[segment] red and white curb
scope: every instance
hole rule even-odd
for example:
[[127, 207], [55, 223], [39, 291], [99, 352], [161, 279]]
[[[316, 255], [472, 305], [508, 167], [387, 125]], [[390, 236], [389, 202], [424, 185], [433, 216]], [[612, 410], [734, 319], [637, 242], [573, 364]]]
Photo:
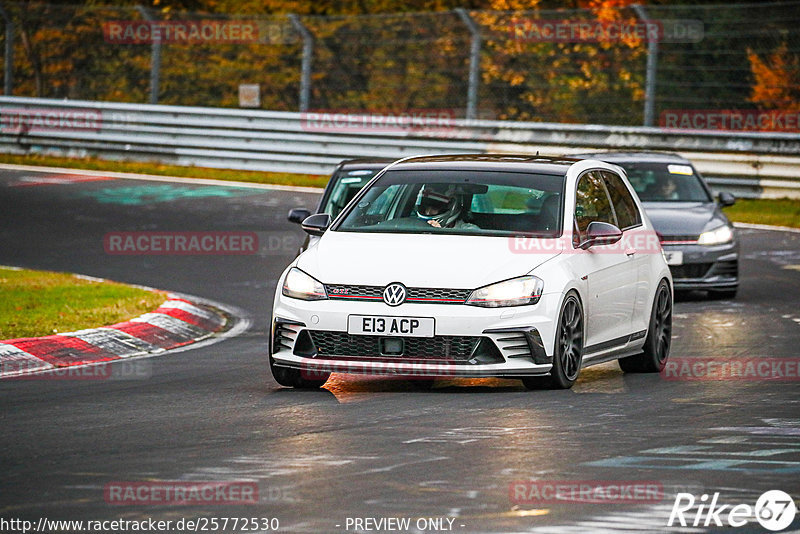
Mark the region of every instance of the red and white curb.
[[[75, 366], [108, 362], [126, 358], [156, 354], [202, 341], [212, 337], [224, 330], [232, 318], [217, 310], [218, 306], [204, 306], [196, 299], [191, 300], [175, 294], [169, 294], [168, 299], [157, 309], [128, 321], [108, 326], [34, 338], [24, 338], [0, 341], [0, 378], [10, 377]], [[236, 329], [237, 333], [247, 327], [240, 323]]]

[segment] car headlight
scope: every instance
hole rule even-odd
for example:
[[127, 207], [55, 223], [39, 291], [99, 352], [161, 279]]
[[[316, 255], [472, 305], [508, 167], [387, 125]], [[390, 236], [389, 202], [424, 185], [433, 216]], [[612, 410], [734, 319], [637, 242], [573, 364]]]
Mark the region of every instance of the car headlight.
[[703, 245], [716, 245], [730, 242], [733, 238], [733, 231], [728, 225], [724, 225], [712, 230], [708, 231], [701, 234], [698, 239], [698, 244]]
[[485, 307], [496, 307], [519, 306], [537, 303], [542, 295], [544, 283], [540, 278], [532, 276], [521, 277], [497, 283], [474, 290], [466, 302], [469, 305]]
[[293, 298], [310, 301], [315, 300], [322, 300], [328, 298], [324, 285], [320, 282], [304, 272], [296, 268], [292, 268], [288, 273], [284, 281], [282, 291], [282, 295]]

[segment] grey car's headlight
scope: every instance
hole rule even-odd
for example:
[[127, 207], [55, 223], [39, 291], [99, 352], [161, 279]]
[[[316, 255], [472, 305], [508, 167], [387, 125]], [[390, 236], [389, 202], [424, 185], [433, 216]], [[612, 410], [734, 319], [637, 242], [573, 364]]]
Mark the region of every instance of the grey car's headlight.
[[540, 278], [532, 276], [521, 277], [497, 283], [474, 290], [466, 302], [467, 305], [486, 307], [496, 307], [519, 306], [537, 303], [542, 295], [544, 283]]
[[320, 282], [304, 272], [296, 268], [292, 268], [288, 273], [284, 281], [282, 291], [282, 295], [293, 298], [310, 301], [315, 300], [322, 300], [328, 298], [324, 285]]
[[733, 231], [728, 225], [724, 225], [712, 230], [708, 231], [701, 234], [698, 239], [698, 244], [703, 245], [716, 245], [730, 242], [733, 238]]

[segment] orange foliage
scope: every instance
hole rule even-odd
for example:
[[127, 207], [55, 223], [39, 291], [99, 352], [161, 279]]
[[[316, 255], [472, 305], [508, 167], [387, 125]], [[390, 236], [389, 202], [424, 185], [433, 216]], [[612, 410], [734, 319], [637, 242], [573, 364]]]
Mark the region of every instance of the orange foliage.
[[764, 60], [755, 53], [748, 49], [748, 57], [755, 82], [749, 100], [763, 109], [777, 109], [789, 111], [800, 111], [800, 58], [796, 55], [789, 55], [785, 42]]

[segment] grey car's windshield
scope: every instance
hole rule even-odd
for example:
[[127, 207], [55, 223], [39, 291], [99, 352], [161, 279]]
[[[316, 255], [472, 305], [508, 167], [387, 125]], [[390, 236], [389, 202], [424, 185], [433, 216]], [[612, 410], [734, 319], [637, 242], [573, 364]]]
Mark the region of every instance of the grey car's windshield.
[[338, 215], [347, 204], [373, 177], [381, 169], [352, 169], [348, 170], [340, 170], [332, 177], [331, 182], [330, 195], [325, 199], [319, 211], [321, 213], [329, 213], [333, 219]]
[[664, 202], [710, 202], [711, 199], [692, 166], [684, 164], [652, 163], [617, 163], [626, 170], [630, 182], [643, 202], [653, 201]]
[[414, 170], [395, 170], [386, 173], [366, 191], [357, 204], [352, 207], [335, 229], [339, 231], [394, 233], [446, 233], [466, 235], [533, 235], [545, 237], [554, 237], [560, 234], [564, 177], [556, 175], [490, 171]]

